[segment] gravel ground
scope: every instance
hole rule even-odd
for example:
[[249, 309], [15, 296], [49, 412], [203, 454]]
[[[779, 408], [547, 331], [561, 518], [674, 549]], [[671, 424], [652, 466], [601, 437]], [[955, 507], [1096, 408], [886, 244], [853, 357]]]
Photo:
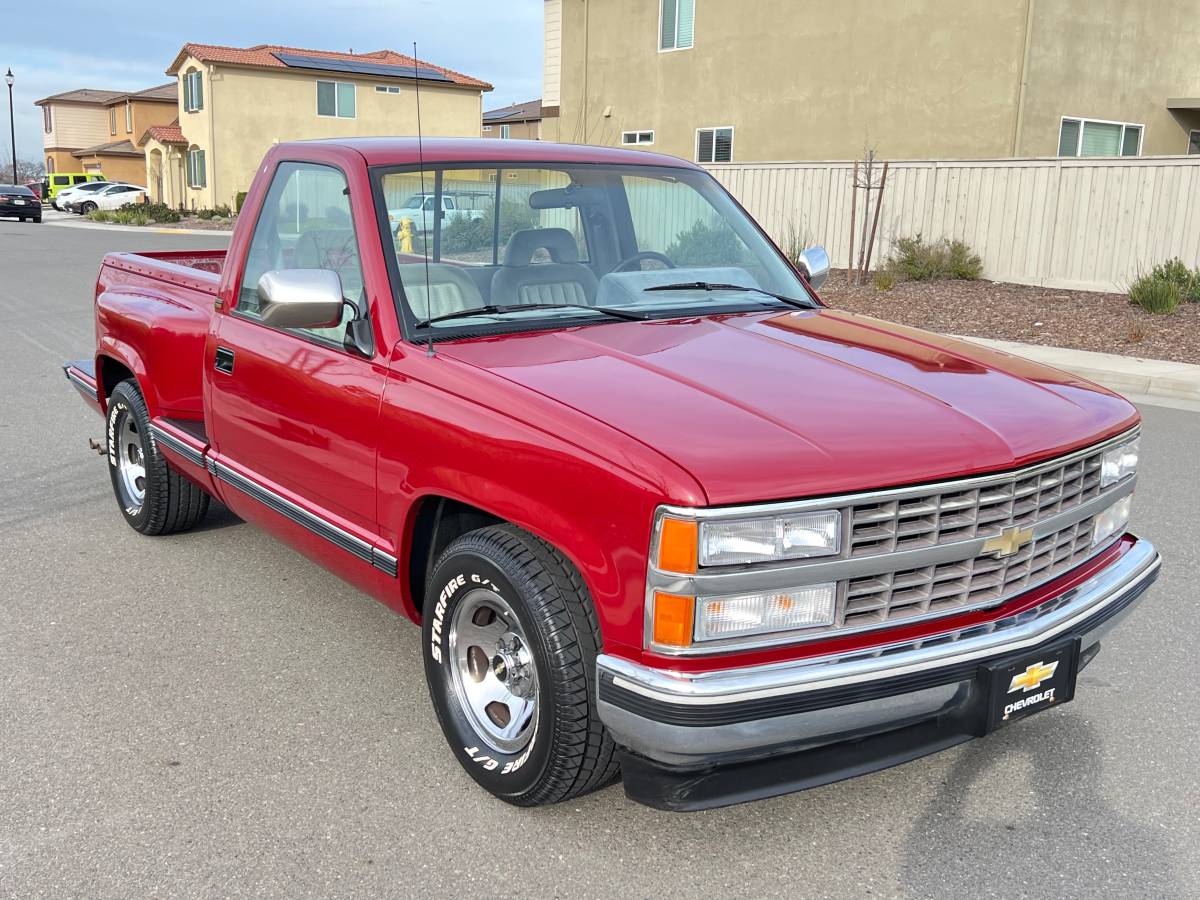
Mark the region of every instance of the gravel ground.
[[1153, 315], [1130, 303], [1125, 295], [1056, 289], [983, 281], [898, 282], [890, 291], [880, 291], [871, 283], [852, 287], [846, 286], [844, 272], [834, 272], [821, 293], [823, 299], [834, 307], [933, 331], [1200, 364], [1200, 304], [1184, 303], [1174, 315]]

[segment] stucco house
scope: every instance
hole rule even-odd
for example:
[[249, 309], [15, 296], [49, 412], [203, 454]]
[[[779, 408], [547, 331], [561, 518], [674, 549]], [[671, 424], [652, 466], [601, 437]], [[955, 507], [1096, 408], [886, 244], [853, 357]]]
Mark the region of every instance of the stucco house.
[[176, 105], [176, 84], [170, 83], [135, 92], [83, 89], [73, 90], [36, 101], [43, 114], [44, 138], [44, 162], [47, 173], [80, 171], [103, 172], [109, 179], [140, 183], [146, 171], [143, 152], [135, 145], [136, 137], [152, 126], [169, 122], [174, 118]]
[[597, 144], [636, 145], [706, 163], [858, 158], [867, 144], [889, 159], [1163, 155], [1200, 152], [1200, 17], [1194, 0], [1130, 3], [1126, 0], [1022, 0], [1000, 4], [981, 0], [916, 0], [903, 4], [872, 0], [759, 0], [729, 5], [708, 0], [543, 0], [545, 33], [542, 134], [550, 139]]
[[185, 43], [166, 72], [178, 81], [177, 122], [143, 131], [136, 143], [145, 153], [145, 177], [152, 199], [187, 208], [209, 208], [222, 204], [236, 206], [238, 195], [247, 191], [264, 153], [275, 142], [304, 139], [417, 133], [416, 87], [419, 83], [422, 130], [427, 135], [478, 137], [483, 93], [493, 89], [486, 81], [390, 50], [351, 54], [265, 44], [244, 48]]
[[483, 111], [481, 133], [484, 138], [541, 140], [542, 103], [540, 98], [491, 110]]

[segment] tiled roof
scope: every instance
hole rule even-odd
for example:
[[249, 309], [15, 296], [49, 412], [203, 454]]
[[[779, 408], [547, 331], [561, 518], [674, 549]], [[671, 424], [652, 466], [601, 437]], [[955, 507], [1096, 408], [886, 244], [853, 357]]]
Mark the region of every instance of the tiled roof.
[[100, 144], [73, 152], [72, 155], [78, 158], [95, 155], [114, 155], [135, 156], [139, 157], [144, 154], [139, 150], [128, 140], [123, 140]]
[[414, 61], [413, 57], [390, 50], [382, 50], [365, 53], [348, 53], [307, 49], [276, 45], [259, 45], [247, 48], [238, 48], [214, 45], [186, 43], [165, 73], [173, 76], [177, 73], [186, 56], [190, 55], [202, 62], [270, 68], [289, 68], [277, 58], [274, 53], [292, 53], [341, 61], [375, 63], [408, 67], [416, 65], [433, 69], [441, 73], [458, 85], [474, 87], [484, 91], [492, 90], [492, 85], [481, 80], [423, 60]]
[[103, 105], [116, 98], [124, 96], [124, 92], [92, 89], [77, 89], [51, 96], [35, 101], [35, 105], [42, 105], [49, 102], [70, 102]]
[[154, 139], [160, 143], [186, 145], [187, 141], [182, 133], [178, 118], [168, 125], [150, 126], [138, 141], [139, 146], [143, 145], [150, 139]]
[[541, 120], [542, 101], [537, 99], [483, 112], [482, 119], [484, 123], [493, 124], [507, 122]]

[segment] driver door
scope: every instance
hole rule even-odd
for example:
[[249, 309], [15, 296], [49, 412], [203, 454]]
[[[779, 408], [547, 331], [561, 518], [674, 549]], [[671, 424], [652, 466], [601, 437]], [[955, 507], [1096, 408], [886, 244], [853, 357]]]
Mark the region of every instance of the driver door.
[[215, 351], [205, 364], [214, 368], [210, 376], [210, 434], [218, 461], [236, 476], [222, 476], [223, 497], [237, 511], [257, 502], [275, 506], [279, 497], [301, 507], [309, 516], [300, 524], [335, 542], [320, 530], [323, 522], [371, 543], [377, 534], [375, 459], [379, 405], [386, 372], [386, 356], [377, 351], [368, 359], [346, 341], [346, 327], [354, 312], [347, 304], [340, 324], [331, 328], [280, 329], [263, 324], [256, 287], [264, 272], [285, 269], [329, 269], [339, 274], [344, 298], [363, 308], [364, 278], [344, 172], [334, 166], [283, 161], [276, 170], [248, 248], [244, 272], [233, 309], [218, 318]]

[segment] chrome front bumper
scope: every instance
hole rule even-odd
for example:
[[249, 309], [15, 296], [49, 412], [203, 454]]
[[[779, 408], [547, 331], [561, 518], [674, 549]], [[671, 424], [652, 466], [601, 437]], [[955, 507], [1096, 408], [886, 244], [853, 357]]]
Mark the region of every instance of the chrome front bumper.
[[659, 767], [697, 769], [822, 747], [947, 717], [971, 702], [971, 687], [981, 664], [1069, 637], [1081, 638], [1081, 661], [1090, 660], [1102, 635], [1128, 613], [1158, 574], [1160, 555], [1148, 541], [1137, 539], [1120, 559], [1075, 588], [1023, 614], [928, 640], [766, 666], [690, 674], [652, 668], [609, 655], [598, 657], [599, 714], [618, 745], [634, 757]]

